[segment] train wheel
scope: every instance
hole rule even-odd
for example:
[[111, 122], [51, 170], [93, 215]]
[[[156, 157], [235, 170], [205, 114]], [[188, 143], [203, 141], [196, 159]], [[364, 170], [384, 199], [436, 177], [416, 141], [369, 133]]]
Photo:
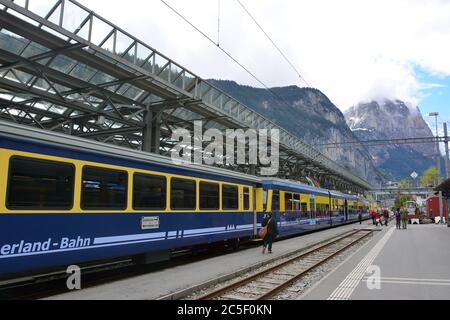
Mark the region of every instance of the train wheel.
[[236, 238], [238, 239], [234, 239], [232, 242], [232, 245], [231, 246], [233, 250], [238, 250], [240, 247], [241, 242], [240, 238]]

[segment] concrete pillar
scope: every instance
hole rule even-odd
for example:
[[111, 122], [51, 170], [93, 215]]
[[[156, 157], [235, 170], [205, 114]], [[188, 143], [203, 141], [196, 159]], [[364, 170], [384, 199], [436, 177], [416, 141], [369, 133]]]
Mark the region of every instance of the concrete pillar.
[[142, 151], [155, 153], [158, 154], [160, 153], [160, 139], [161, 117], [161, 113], [157, 111], [151, 111], [149, 110], [145, 112], [144, 118], [144, 122], [145, 126], [143, 129], [143, 136]]

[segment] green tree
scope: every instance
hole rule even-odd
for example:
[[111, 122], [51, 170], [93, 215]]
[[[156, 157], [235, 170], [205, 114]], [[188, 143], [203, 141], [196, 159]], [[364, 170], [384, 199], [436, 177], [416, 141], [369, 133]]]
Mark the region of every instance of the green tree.
[[394, 203], [395, 208], [401, 208], [399, 207], [404, 206], [407, 201], [411, 201], [412, 199], [412, 197], [407, 195], [400, 195], [402, 196], [397, 196], [395, 200], [395, 205]]
[[404, 180], [402, 180], [400, 184], [402, 189], [407, 189], [408, 187], [408, 182], [405, 178]]
[[427, 186], [437, 186], [440, 176], [438, 171], [436, 167], [432, 166], [424, 172], [423, 176], [421, 178], [421, 185], [426, 187]]

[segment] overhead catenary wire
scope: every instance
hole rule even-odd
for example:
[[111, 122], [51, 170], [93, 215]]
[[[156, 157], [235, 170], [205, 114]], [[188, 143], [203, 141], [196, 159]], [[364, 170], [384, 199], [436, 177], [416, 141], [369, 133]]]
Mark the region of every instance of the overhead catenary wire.
[[311, 87], [307, 81], [303, 78], [298, 70], [295, 66], [288, 58], [272, 39], [268, 34], [249, 11], [243, 4], [240, 0], [236, 0], [238, 3], [242, 8], [254, 22], [258, 27], [264, 34], [272, 44], [286, 61], [295, 72], [298, 76], [300, 80], [301, 80], [309, 87]]
[[171, 6], [164, 0], [160, 0], [161, 2], [182, 19], [198, 32], [210, 42], [212, 43], [228, 57], [245, 71], [254, 79], [265, 88], [265, 89], [290, 108], [292, 107], [284, 98], [280, 96], [270, 88], [262, 81], [252, 72], [240, 62], [235, 58], [226, 50], [212, 39], [180, 13], [176, 9]]
[[217, 46], [220, 47], [220, 24], [221, 20], [220, 22], [221, 10], [221, 0], [218, 0], [218, 21], [217, 38]]

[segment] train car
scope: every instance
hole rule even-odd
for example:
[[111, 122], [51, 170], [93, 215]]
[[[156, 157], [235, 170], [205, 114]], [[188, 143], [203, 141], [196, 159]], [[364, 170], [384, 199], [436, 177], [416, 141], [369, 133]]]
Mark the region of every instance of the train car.
[[256, 177], [206, 166], [190, 165], [176, 165], [168, 158], [31, 128], [24, 128], [15, 124], [0, 122], [0, 202], [0, 275], [127, 256], [140, 257], [152, 260], [162, 260], [167, 258], [171, 249], [231, 239], [250, 238], [257, 232], [255, 222], [262, 219], [255, 210], [255, 189], [260, 181]]
[[357, 211], [364, 206], [365, 199], [282, 180], [269, 180], [208, 166], [189, 164], [174, 164], [170, 158], [14, 124], [0, 121], [0, 265], [0, 278], [20, 273], [129, 256], [146, 263], [169, 259], [171, 250], [225, 241], [236, 243], [256, 237], [266, 212], [274, 212], [282, 237], [341, 224], [357, 219]]
[[[431, 219], [433, 219], [437, 217], [440, 217], [440, 210], [439, 197], [438, 195], [434, 195], [426, 199], [426, 212], [427, 216]], [[444, 198], [442, 204], [443, 202], [443, 211], [445, 217], [447, 211], [446, 202], [445, 198]]]
[[313, 187], [297, 182], [275, 179], [269, 179], [262, 182], [263, 199], [265, 199], [263, 206], [265, 212], [272, 212], [278, 224], [281, 235], [297, 234], [321, 229], [346, 223], [357, 220], [359, 216], [358, 204], [365, 219], [369, 216], [365, 204], [366, 200], [355, 196], [343, 194], [339, 192]]

